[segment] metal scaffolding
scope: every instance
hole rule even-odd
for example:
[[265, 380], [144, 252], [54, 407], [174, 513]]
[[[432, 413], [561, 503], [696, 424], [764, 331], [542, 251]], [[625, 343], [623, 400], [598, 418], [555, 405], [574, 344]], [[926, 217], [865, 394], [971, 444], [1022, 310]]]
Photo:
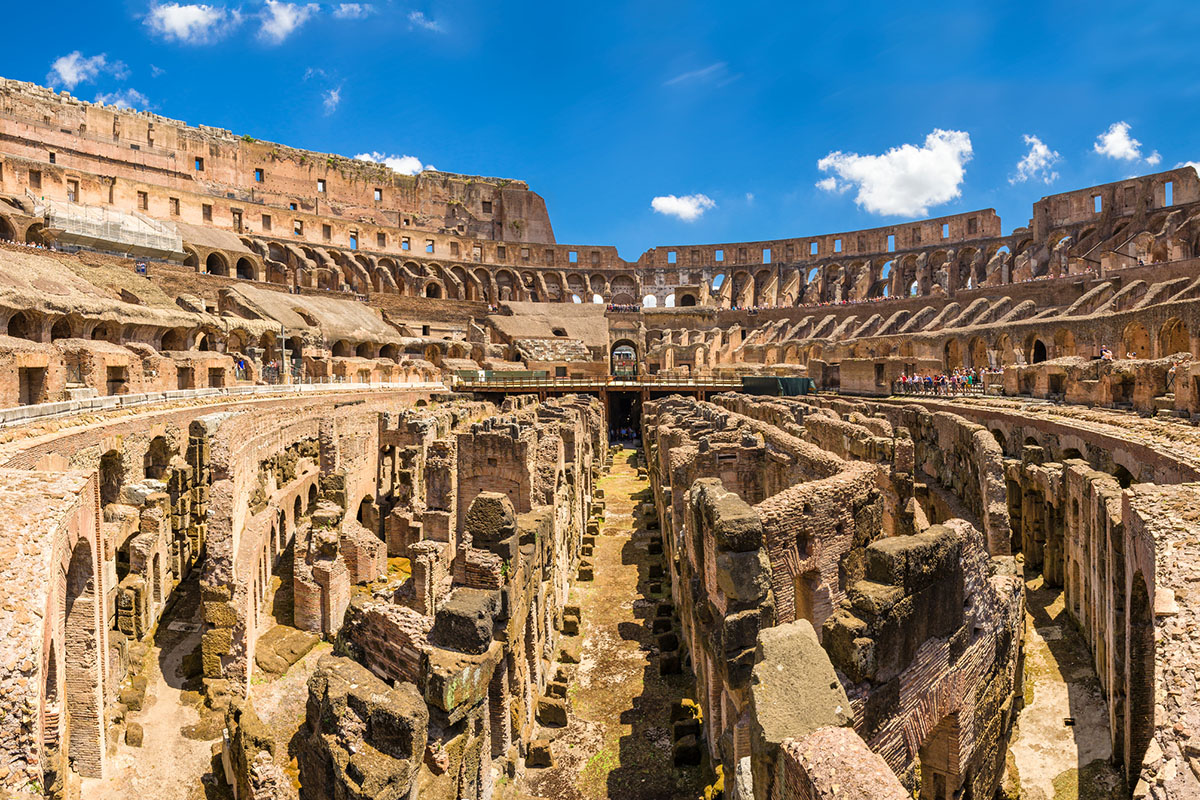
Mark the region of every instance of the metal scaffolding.
[[182, 239], [175, 225], [150, 218], [140, 213], [128, 213], [104, 207], [41, 199], [37, 211], [44, 216], [46, 230], [59, 247], [81, 247], [98, 250], [124, 253], [134, 256], [160, 259], [183, 260]]

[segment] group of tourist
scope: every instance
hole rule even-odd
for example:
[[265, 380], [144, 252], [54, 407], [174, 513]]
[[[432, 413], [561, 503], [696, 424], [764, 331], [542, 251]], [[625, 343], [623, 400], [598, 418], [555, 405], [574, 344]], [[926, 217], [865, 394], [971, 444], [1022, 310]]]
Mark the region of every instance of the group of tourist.
[[936, 375], [909, 375], [903, 372], [895, 383], [896, 393], [901, 394], [955, 395], [973, 393], [981, 393], [984, 389], [984, 376], [1001, 374], [1004, 370], [994, 367], [986, 368], [959, 368], [949, 373], [940, 373]]
[[640, 438], [637, 429], [632, 427], [619, 427], [613, 429], [610, 433], [610, 439], [614, 441], [634, 441]]
[[0, 239], [0, 243], [5, 244], [29, 248], [30, 249], [49, 250], [53, 251], [57, 248], [40, 243], [23, 242], [7, 239]]
[[608, 304], [605, 310], [612, 312], [639, 312], [642, 308], [642, 306], [637, 304]]

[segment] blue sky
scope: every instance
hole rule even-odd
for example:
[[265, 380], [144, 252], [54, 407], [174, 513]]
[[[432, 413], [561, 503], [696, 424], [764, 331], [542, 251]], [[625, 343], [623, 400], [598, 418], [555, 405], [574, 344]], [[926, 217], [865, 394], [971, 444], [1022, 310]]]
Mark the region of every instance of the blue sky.
[[[546, 199], [559, 242], [616, 245], [627, 260], [654, 245], [778, 238], [861, 228], [979, 208], [996, 207], [1007, 231], [1025, 223], [1038, 197], [1200, 160], [1200, 6], [1186, 2], [972, 2], [740, 3], [628, 2], [588, 3], [448, 2], [300, 3], [210, 0], [207, 4], [116, 0], [104, 3], [60, 2], [53, 6], [53, 36], [10, 36], [0, 57], [0, 75], [68, 88], [84, 99], [120, 100], [175, 118], [320, 151], [410, 158], [397, 165], [524, 179]], [[10, 31], [47, 31], [46, 8], [25, 3], [9, 11]]]

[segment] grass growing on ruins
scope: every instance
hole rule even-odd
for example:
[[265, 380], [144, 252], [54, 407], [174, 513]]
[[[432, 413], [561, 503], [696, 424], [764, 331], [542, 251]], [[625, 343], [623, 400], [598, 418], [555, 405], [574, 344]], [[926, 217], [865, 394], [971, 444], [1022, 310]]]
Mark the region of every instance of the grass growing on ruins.
[[607, 503], [593, 557], [595, 580], [576, 583], [569, 602], [581, 605], [582, 661], [573, 671], [567, 693], [571, 705], [569, 726], [550, 731], [555, 767], [528, 771], [520, 795], [572, 800], [616, 797], [628, 800], [699, 797], [704, 784], [702, 768], [675, 769], [672, 764], [671, 706], [690, 693], [691, 680], [685, 675], [659, 676], [657, 652], [649, 625], [655, 606], [647, 592], [650, 558], [639, 506], [650, 499], [646, 478], [638, 478], [634, 451], [622, 450], [615, 455], [609, 472], [597, 483]]

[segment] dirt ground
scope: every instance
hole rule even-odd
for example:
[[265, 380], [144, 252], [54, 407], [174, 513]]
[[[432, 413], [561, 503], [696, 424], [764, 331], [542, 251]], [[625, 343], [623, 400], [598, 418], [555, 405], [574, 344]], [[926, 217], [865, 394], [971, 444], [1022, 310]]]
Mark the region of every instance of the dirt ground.
[[[1026, 580], [1025, 706], [1019, 715], [1010, 746], [1010, 766], [1015, 765], [1022, 800], [1114, 800], [1122, 796], [1123, 782], [1108, 761], [1111, 751], [1108, 711], [1088, 648], [1065, 610], [1063, 590], [1045, 587], [1041, 575]], [[1074, 720], [1073, 726], [1065, 723], [1067, 717]]]
[[162, 617], [147, 662], [147, 674], [150, 681], [143, 710], [128, 713], [127, 719], [143, 725], [144, 738], [142, 747], [129, 747], [123, 739], [109, 747], [108, 776], [103, 780], [83, 780], [80, 796], [88, 800], [126, 800], [139, 797], [167, 800], [195, 800], [206, 796], [202, 779], [212, 768], [212, 747], [222, 728], [200, 725], [198, 683], [179, 675], [183, 659], [194, 652], [199, 643], [201, 615], [197, 580], [194, 572], [174, 593], [173, 604]]
[[648, 481], [639, 478], [631, 460], [641, 452], [626, 449], [615, 455], [610, 472], [598, 483], [605, 493], [606, 515], [594, 552], [595, 580], [575, 584], [570, 602], [581, 605], [582, 657], [569, 685], [570, 715], [566, 728], [542, 729], [539, 735], [553, 739], [554, 767], [528, 770], [509, 793], [498, 787], [497, 796], [551, 798], [558, 800], [699, 798], [705, 775], [700, 767], [676, 770], [672, 764], [671, 705], [692, 691], [692, 682], [684, 675], [660, 676], [650, 622], [658, 601], [669, 598], [647, 594], [649, 566], [648, 538], [638, 506], [651, 500]]

